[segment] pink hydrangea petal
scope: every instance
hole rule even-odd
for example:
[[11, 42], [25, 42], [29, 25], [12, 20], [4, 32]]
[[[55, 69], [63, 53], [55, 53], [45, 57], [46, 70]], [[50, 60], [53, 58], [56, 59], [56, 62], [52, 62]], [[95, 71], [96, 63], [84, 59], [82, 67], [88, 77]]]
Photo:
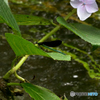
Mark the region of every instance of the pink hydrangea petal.
[[88, 4], [92, 4], [96, 1], [94, 0], [82, 0], [83, 3]]
[[83, 3], [78, 0], [71, 0], [70, 3], [73, 8], [78, 8], [79, 5]]
[[84, 6], [86, 7], [87, 12], [92, 13], [96, 12], [97, 10], [98, 12], [98, 6], [96, 2], [95, 2], [92, 4]]
[[84, 21], [85, 20], [92, 15], [90, 14], [92, 13], [88, 13], [86, 10], [84, 5], [80, 5], [77, 10], [77, 14], [80, 20]]

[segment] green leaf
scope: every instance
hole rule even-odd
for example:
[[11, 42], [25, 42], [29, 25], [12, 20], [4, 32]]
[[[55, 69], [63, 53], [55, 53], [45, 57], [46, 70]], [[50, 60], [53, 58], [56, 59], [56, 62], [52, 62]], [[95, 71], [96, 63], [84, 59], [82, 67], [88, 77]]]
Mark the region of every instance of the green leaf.
[[71, 59], [70, 55], [64, 55], [60, 53], [53, 52], [51, 53], [47, 53], [55, 60], [64, 60], [62, 61], [66, 60], [64, 61], [70, 61]]
[[17, 56], [31, 55], [40, 55], [49, 57], [49, 55], [45, 52], [39, 48], [37, 47], [32, 43], [19, 36], [7, 33], [5, 35], [8, 42], [12, 48], [16, 55]]
[[58, 53], [47, 53], [45, 52], [41, 49], [36, 46], [32, 43], [17, 35], [12, 34], [8, 33], [5, 34], [5, 35], [8, 42], [15, 53], [17, 57], [18, 56], [31, 55], [39, 55], [49, 57], [55, 60], [64, 60], [69, 61], [70, 60], [70, 56], [69, 55], [65, 55]]
[[11, 11], [8, 5], [8, 0], [0, 0], [0, 16], [2, 20], [3, 18], [4, 22], [6, 22], [7, 25], [12, 28], [15, 32], [15, 34], [20, 35], [21, 36], [19, 28], [13, 15], [11, 12]]
[[84, 40], [94, 45], [100, 45], [100, 29], [98, 29], [92, 26], [82, 24], [76, 23], [70, 23], [70, 24], [65, 21], [62, 17], [58, 17], [57, 20], [59, 23], [73, 32]]
[[[48, 20], [38, 16], [26, 15], [17, 14], [15, 15], [14, 16], [16, 20], [18, 25], [50, 25], [52, 23]], [[2, 19], [0, 19], [0, 23], [3, 23], [6, 22]]]
[[43, 18], [38, 16], [28, 15], [17, 15], [19, 14], [15, 15], [14, 16], [19, 26], [20, 25], [50, 25], [51, 24], [49, 20]]
[[22, 86], [27, 93], [35, 100], [60, 100], [60, 98], [54, 94], [54, 93], [47, 89], [46, 88], [35, 85], [28, 83], [21, 83]]

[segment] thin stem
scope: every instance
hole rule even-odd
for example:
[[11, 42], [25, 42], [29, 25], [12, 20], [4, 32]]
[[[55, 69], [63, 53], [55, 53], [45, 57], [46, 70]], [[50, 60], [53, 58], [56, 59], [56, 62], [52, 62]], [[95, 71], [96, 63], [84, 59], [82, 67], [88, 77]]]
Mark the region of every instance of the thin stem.
[[39, 41], [37, 42], [43, 42], [44, 41], [53, 34], [57, 31], [59, 30], [61, 25], [57, 25], [53, 30], [46, 35]]
[[94, 64], [100, 68], [100, 65], [97, 64], [91, 55], [90, 55], [86, 52], [75, 47], [67, 44], [68, 43], [62, 43], [63, 45], [71, 48], [83, 53], [84, 54], [86, 54], [91, 60]]
[[16, 78], [24, 82], [25, 82], [25, 79], [18, 75], [16, 71], [15, 74]]
[[16, 72], [25, 61], [29, 56], [30, 55], [25, 55], [19, 62], [18, 64], [6, 73], [3, 77], [4, 79], [8, 79], [10, 75]]
[[7, 86], [21, 86], [20, 83], [7, 83]]
[[70, 16], [72, 16], [76, 11], [76, 9], [73, 9], [72, 12], [71, 12], [63, 19], [68, 20]]
[[[57, 31], [60, 29], [61, 25], [57, 25], [53, 30], [46, 35], [39, 41], [37, 42], [43, 42], [44, 41]], [[68, 20], [69, 17], [73, 15], [76, 11], [76, 9], [73, 9], [72, 12], [71, 12], [63, 19]]]

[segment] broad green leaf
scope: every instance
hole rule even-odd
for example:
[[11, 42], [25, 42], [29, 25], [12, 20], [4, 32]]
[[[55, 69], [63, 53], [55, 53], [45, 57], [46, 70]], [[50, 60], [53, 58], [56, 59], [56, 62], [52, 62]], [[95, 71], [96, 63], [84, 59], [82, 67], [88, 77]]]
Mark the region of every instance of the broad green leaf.
[[84, 40], [94, 45], [100, 45], [100, 29], [98, 29], [92, 26], [82, 24], [76, 23], [67, 23], [62, 17], [58, 17], [57, 20], [59, 23], [73, 32]]
[[49, 57], [49, 55], [45, 52], [39, 48], [37, 47], [32, 43], [19, 36], [7, 33], [5, 35], [8, 42], [12, 48], [16, 55], [17, 56], [31, 55], [40, 55]]
[[[14, 15], [14, 16], [16, 20], [18, 25], [50, 25], [52, 23], [48, 20], [38, 16], [26, 15], [16, 14], [18, 15]], [[2, 19], [0, 19], [0, 23], [4, 23], [5, 21]]]
[[46, 88], [35, 85], [28, 83], [21, 83], [22, 86], [27, 93], [33, 98], [35, 99], [33, 100], [60, 100], [60, 98], [54, 94], [54, 93], [47, 89]]
[[64, 55], [60, 53], [53, 52], [51, 53], [47, 53], [55, 60], [64, 60], [62, 61], [66, 60], [64, 61], [70, 61], [71, 60], [71, 56], [69, 55]]
[[20, 35], [21, 35], [20, 32], [19, 28], [13, 15], [11, 12], [11, 11], [8, 5], [8, 0], [0, 0], [0, 18], [4, 20], [5, 23], [15, 31], [15, 34]]
[[70, 60], [70, 56], [69, 55], [65, 55], [58, 53], [47, 53], [45, 52], [41, 49], [36, 46], [32, 43], [17, 35], [12, 34], [8, 33], [5, 34], [5, 35], [8, 42], [12, 48], [16, 55], [17, 56], [32, 55], [39, 55], [49, 57], [55, 60], [64, 60], [69, 61]]
[[43, 18], [38, 16], [26, 15], [17, 15], [19, 14], [15, 15], [14, 16], [19, 26], [20, 25], [50, 25], [51, 24], [49, 20]]

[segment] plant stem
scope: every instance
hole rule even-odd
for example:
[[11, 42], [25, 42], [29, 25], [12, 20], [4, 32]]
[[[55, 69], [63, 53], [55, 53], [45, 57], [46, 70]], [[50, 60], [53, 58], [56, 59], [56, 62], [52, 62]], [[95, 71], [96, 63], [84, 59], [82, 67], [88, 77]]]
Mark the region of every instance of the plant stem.
[[73, 15], [76, 11], [76, 9], [73, 9], [72, 12], [71, 12], [63, 19], [68, 20], [69, 17]]
[[25, 82], [25, 79], [18, 75], [16, 71], [15, 74], [16, 78], [24, 82]]
[[[44, 41], [53, 34], [60, 29], [61, 25], [57, 25], [53, 30], [46, 35], [39, 41], [37, 42], [43, 42]], [[76, 9], [73, 9], [72, 12], [71, 12], [63, 19], [68, 20], [69, 17], [73, 15], [76, 11]]]
[[8, 79], [10, 75], [16, 72], [25, 61], [29, 56], [30, 55], [25, 55], [19, 62], [18, 64], [6, 73], [3, 77], [4, 79]]
[[[25, 61], [29, 56], [30, 55], [25, 55], [19, 62], [18, 64], [6, 73], [3, 77], [4, 79], [8, 79], [10, 76], [11, 75], [17, 71]], [[60, 29], [61, 25], [57, 25], [54, 29], [42, 38], [39, 42], [43, 42], [44, 41], [57, 31]], [[73, 9], [75, 10], [71, 10], [73, 11], [69, 13], [65, 18], [66, 21], [71, 15], [73, 15], [75, 13], [76, 9]]]
[[7, 83], [7, 86], [13, 86], [11, 85], [16, 86], [21, 86], [20, 83]]
[[53, 34], [57, 31], [59, 30], [61, 25], [57, 25], [53, 30], [46, 35], [39, 41], [37, 42], [43, 42], [44, 41]]

